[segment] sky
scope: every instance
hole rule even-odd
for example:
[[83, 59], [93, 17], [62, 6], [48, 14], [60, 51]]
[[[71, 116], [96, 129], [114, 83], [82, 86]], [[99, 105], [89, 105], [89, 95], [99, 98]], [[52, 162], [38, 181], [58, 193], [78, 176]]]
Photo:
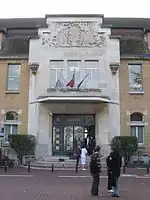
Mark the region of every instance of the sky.
[[39, 1], [33, 0], [1, 0], [0, 6], [1, 8], [0, 14], [0, 18], [15, 18], [19, 17], [23, 18], [23, 17], [27, 18], [34, 17], [45, 17], [45, 14], [104, 14], [105, 17], [139, 17], [150, 18], [150, 0], [95, 0], [37, 0]]

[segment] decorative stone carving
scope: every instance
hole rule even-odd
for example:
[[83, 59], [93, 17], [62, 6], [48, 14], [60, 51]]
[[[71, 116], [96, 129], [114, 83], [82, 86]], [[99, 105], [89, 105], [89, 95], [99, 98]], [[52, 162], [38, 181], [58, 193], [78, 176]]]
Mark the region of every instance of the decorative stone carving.
[[31, 70], [33, 75], [36, 75], [37, 71], [39, 67], [39, 64], [37, 63], [30, 63], [29, 66]]
[[49, 25], [50, 31], [46, 35], [44, 31], [42, 35], [42, 44], [43, 46], [54, 47], [105, 47], [106, 45], [106, 41], [105, 34], [104, 32], [100, 32], [100, 24], [97, 22], [51, 22]]
[[110, 68], [113, 75], [115, 75], [119, 67], [119, 65], [117, 64], [110, 64]]

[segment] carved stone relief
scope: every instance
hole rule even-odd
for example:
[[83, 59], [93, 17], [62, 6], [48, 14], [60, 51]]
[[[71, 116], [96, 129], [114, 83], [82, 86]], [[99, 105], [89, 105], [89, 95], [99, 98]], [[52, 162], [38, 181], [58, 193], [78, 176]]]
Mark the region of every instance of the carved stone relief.
[[105, 34], [104, 32], [100, 32], [100, 24], [96, 22], [53, 22], [49, 24], [50, 32], [47, 34], [46, 35], [43, 31], [43, 35], [41, 36], [42, 40], [42, 44], [43, 46], [54, 47], [105, 47], [106, 45], [106, 41]]

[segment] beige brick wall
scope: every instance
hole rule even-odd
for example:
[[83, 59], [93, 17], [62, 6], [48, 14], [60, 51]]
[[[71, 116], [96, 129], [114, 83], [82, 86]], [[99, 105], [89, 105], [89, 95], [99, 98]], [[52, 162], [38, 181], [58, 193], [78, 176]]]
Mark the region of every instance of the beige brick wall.
[[[19, 120], [21, 123], [19, 126], [19, 133], [26, 134], [27, 132], [28, 112], [28, 107], [29, 81], [29, 74], [28, 61], [26, 60], [0, 60], [0, 104], [0, 108], [1, 112], [0, 113], [1, 121], [5, 120], [4, 119], [4, 116], [3, 111], [7, 112], [8, 111], [14, 111], [19, 112]], [[16, 63], [21, 64], [21, 78], [20, 93], [16, 94], [10, 93], [6, 93], [7, 80], [7, 76], [8, 64], [10, 64], [11, 63]]]
[[[119, 70], [120, 78], [120, 102], [121, 130], [121, 135], [130, 135], [130, 128], [129, 124], [130, 116], [129, 114], [135, 112], [140, 112], [144, 114], [144, 118], [146, 123], [148, 123], [145, 127], [145, 147], [150, 147], [150, 61], [142, 61], [134, 60], [136, 61], [130, 60], [121, 60], [120, 71]], [[128, 63], [136, 63], [142, 64], [142, 70], [143, 82], [144, 94], [129, 94], [129, 90], [128, 67]]]

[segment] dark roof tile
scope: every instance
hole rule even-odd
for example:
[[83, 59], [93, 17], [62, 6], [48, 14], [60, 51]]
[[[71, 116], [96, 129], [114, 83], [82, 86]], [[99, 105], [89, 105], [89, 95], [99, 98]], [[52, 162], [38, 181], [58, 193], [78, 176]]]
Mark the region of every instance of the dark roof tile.
[[111, 25], [116, 28], [150, 28], [150, 18], [104, 18], [104, 24], [107, 25]]
[[[150, 28], [150, 18], [111, 18], [105, 17], [104, 20], [104, 25], [112, 25], [112, 27], [119, 28]], [[45, 22], [45, 18], [13, 18], [11, 19], [0, 19], [0, 29], [11, 28], [34, 28], [38, 26], [42, 26], [42, 27], [46, 25]]]
[[1, 29], [3, 28], [7, 28], [5, 29], [10, 28], [34, 28], [39, 25], [40, 26], [44, 26], [45, 24], [45, 18], [14, 18], [10, 19], [0, 19], [0, 27]]
[[3, 43], [2, 48], [1, 54], [8, 55], [24, 54], [28, 54], [29, 50], [29, 40], [20, 38], [16, 38], [14, 39], [10, 38], [6, 38]]
[[6, 37], [10, 37], [8, 38], [12, 37], [10, 38], [16, 37], [20, 37], [25, 38], [30, 37], [34, 37], [38, 35], [38, 29], [34, 28], [29, 28], [31, 29], [27, 28], [28, 29], [23, 28], [25, 29], [8, 29], [7, 32]]
[[142, 40], [129, 39], [127, 40], [121, 39], [120, 42], [120, 51], [121, 55], [126, 54], [134, 54], [134, 55], [139, 53], [143, 53], [146, 52], [146, 45], [144, 41]]

